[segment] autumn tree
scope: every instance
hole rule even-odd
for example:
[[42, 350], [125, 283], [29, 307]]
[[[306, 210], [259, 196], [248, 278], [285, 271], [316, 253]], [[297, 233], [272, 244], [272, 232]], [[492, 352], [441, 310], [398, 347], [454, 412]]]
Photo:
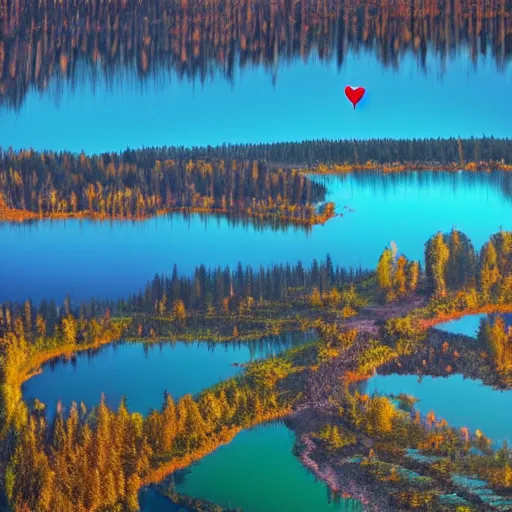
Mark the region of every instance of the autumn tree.
[[464, 234], [454, 228], [449, 235], [444, 235], [444, 242], [448, 245], [449, 255], [446, 267], [446, 283], [448, 288], [452, 290], [458, 290], [462, 288], [474, 285], [477, 262], [476, 252], [470, 239]]
[[479, 278], [480, 290], [485, 301], [490, 301], [495, 295], [497, 291], [497, 285], [501, 277], [499, 272], [497, 255], [495, 247], [492, 241], [488, 241], [482, 248], [480, 258]]
[[173, 312], [174, 318], [176, 322], [179, 327], [183, 327], [186, 321], [186, 311], [184, 303], [182, 299], [178, 299], [173, 302]]
[[408, 287], [411, 292], [416, 292], [418, 284], [420, 275], [420, 266], [419, 262], [415, 261], [409, 261], [407, 265], [406, 271], [407, 275]]
[[448, 246], [445, 244], [442, 233], [440, 231], [426, 243], [425, 250], [425, 268], [427, 280], [430, 287], [437, 296], [445, 296], [447, 291], [446, 282], [446, 268], [450, 255]]
[[382, 291], [386, 293], [392, 288], [393, 280], [393, 255], [391, 249], [385, 248], [382, 254], [379, 259], [376, 270], [379, 287]]

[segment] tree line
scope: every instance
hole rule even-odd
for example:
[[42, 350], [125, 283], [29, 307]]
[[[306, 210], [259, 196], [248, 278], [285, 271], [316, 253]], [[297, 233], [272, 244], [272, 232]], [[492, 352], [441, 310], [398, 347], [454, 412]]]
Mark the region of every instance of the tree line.
[[411, 262], [403, 255], [398, 255], [396, 248], [385, 248], [379, 260], [376, 271], [379, 288], [386, 301], [392, 301], [416, 291], [419, 283], [424, 285], [425, 290], [436, 299], [442, 299], [457, 293], [463, 293], [468, 308], [475, 307], [481, 303], [512, 303], [512, 233], [502, 230], [492, 235], [479, 251], [476, 251], [469, 237], [463, 233], [454, 228], [448, 233], [437, 232], [425, 243], [425, 269], [422, 273], [418, 262]]
[[[477, 167], [482, 167], [484, 163], [497, 164], [501, 162], [512, 164], [512, 140], [491, 137], [467, 138], [384, 139], [369, 139], [353, 140], [347, 139], [331, 140], [321, 139], [305, 141], [251, 144], [224, 144], [220, 146], [194, 147], [190, 148], [176, 147], [151, 148], [155, 158], [162, 158], [162, 154], [187, 158], [193, 155], [203, 158], [226, 158], [229, 154], [232, 158], [245, 159], [257, 159], [283, 166], [314, 167], [320, 164], [347, 164], [353, 166], [362, 166], [368, 163], [384, 164], [401, 163], [450, 166], [456, 164], [462, 167], [469, 161], [477, 163]], [[133, 150], [127, 150], [124, 154], [133, 154]]]
[[262, 63], [275, 78], [279, 62], [316, 55], [323, 60], [335, 59], [340, 68], [349, 51], [371, 50], [384, 65], [398, 67], [404, 54], [412, 52], [425, 72], [428, 52], [433, 52], [445, 61], [453, 50], [465, 47], [475, 63], [480, 53], [489, 53], [502, 69], [510, 56], [512, 26], [510, 0], [458, 0], [447, 2], [440, 0], [409, 0], [405, 2], [324, 0], [309, 0], [272, 2], [219, 0], [204, 2], [200, 0], [173, 1], [133, 0], [98, 1], [91, 3], [74, 0], [54, 3], [38, 2], [25, 5], [16, 0], [6, 0], [1, 7], [0, 30], [3, 35], [0, 45], [0, 101], [19, 109], [31, 85], [43, 92], [54, 79], [74, 84], [84, 77], [98, 81], [100, 61], [105, 80], [112, 83], [116, 75], [130, 73], [141, 79], [159, 71], [174, 70], [180, 78], [205, 80], [214, 71], [221, 70], [228, 80], [232, 80], [237, 68]]
[[427, 284], [434, 294], [439, 297], [445, 297], [449, 291], [458, 291], [463, 289], [475, 291], [484, 302], [499, 302], [506, 303], [512, 301], [512, 233], [502, 230], [491, 236], [478, 253], [468, 237], [454, 228], [450, 233], [443, 234], [439, 232], [426, 243], [425, 250], [425, 260]]
[[73, 307], [70, 297], [66, 297], [63, 304], [45, 300], [36, 305], [29, 298], [23, 303], [5, 303], [0, 306], [0, 337], [10, 332], [22, 334], [28, 342], [38, 346], [39, 340], [45, 340], [45, 345], [38, 348], [48, 348], [71, 343], [88, 343], [96, 338], [101, 331], [101, 322], [107, 322], [114, 316], [128, 316], [132, 314], [160, 315], [174, 314], [177, 319], [184, 319], [189, 311], [223, 314], [233, 312], [249, 312], [264, 301], [286, 302], [293, 295], [295, 300], [302, 298], [304, 304], [308, 301], [310, 293], [315, 290], [322, 295], [349, 287], [353, 283], [372, 276], [373, 271], [358, 269], [345, 269], [332, 263], [332, 259], [328, 255], [324, 261], [313, 260], [311, 266], [304, 266], [300, 261], [296, 265], [284, 264], [255, 268], [238, 264], [235, 268], [221, 267], [207, 269], [204, 265], [197, 267], [192, 275], [180, 275], [176, 264], [170, 275], [158, 274], [139, 292], [116, 301], [98, 299]]
[[[264, 218], [272, 216], [301, 224], [323, 222], [334, 215], [334, 205], [328, 202], [319, 213], [317, 206], [325, 199], [326, 188], [295, 168], [321, 172], [321, 164], [337, 162], [351, 169], [377, 170], [398, 162], [405, 168], [415, 169], [420, 162], [422, 169], [439, 166], [481, 169], [512, 168], [512, 140], [485, 138], [474, 139], [379, 139], [355, 141], [347, 140], [317, 140], [289, 143], [226, 145], [215, 147], [170, 147], [148, 148], [87, 156], [83, 153], [0, 149], [0, 212], [8, 219], [6, 212], [25, 212], [30, 216], [73, 216], [88, 215], [103, 218], [138, 218], [170, 210], [185, 210], [209, 213], [215, 212]], [[507, 194], [512, 190], [508, 182], [501, 185]]]
[[[309, 222], [318, 217], [317, 204], [325, 198], [325, 187], [313, 182], [300, 172], [272, 168], [267, 164], [256, 161], [171, 159], [153, 159], [153, 150], [142, 150], [120, 154], [106, 154], [88, 157], [84, 154], [43, 152], [39, 153], [30, 150], [18, 152], [7, 151], [0, 154], [0, 199], [5, 208], [27, 211], [40, 216], [85, 214], [105, 218], [138, 218], [170, 210], [185, 210], [227, 213], [236, 215], [285, 217], [298, 222]], [[323, 213], [328, 216], [329, 205], [325, 205]]]
[[[455, 163], [462, 165], [471, 161], [478, 163], [490, 162], [512, 164], [512, 139], [491, 137], [402, 139], [363, 139], [357, 140], [343, 139], [333, 140], [321, 139], [290, 142], [240, 144], [227, 143], [217, 146], [188, 147], [176, 146], [149, 147], [141, 149], [127, 149], [119, 153], [112, 152], [89, 156], [67, 152], [58, 152], [47, 151], [39, 153], [32, 150], [16, 151], [11, 148], [0, 148], [0, 158], [3, 170], [18, 169], [21, 159], [34, 159], [31, 164], [36, 164], [38, 159], [50, 159], [43, 167], [50, 166], [49, 171], [62, 173], [69, 172], [83, 166], [85, 172], [90, 166], [103, 174], [111, 161], [116, 167], [122, 164], [134, 164], [145, 169], [153, 168], [158, 160], [162, 164], [167, 160], [184, 162], [202, 160], [211, 164], [213, 160], [224, 160], [226, 168], [229, 162], [235, 160], [240, 162], [257, 160], [259, 165], [270, 164], [289, 167], [314, 167], [320, 164], [346, 163], [352, 165], [374, 162], [378, 164], [405, 163], [416, 163], [448, 165]], [[108, 171], [115, 174], [112, 168]]]

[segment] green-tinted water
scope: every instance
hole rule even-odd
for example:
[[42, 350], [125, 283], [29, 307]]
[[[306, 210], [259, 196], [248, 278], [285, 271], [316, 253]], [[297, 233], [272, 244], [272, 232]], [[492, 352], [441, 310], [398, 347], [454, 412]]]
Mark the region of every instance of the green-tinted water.
[[225, 507], [240, 507], [246, 512], [315, 512], [362, 511], [362, 506], [358, 500], [344, 499], [340, 503], [329, 502], [327, 485], [317, 480], [299, 461], [292, 453], [294, 434], [283, 425], [271, 424], [240, 433], [230, 444], [221, 447], [192, 467], [183, 479], [175, 485], [179, 492], [212, 501]]

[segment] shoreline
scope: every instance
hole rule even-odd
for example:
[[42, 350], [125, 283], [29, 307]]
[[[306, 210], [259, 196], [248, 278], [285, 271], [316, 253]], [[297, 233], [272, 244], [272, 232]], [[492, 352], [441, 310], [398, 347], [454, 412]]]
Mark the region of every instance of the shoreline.
[[[360, 470], [356, 467], [351, 467], [350, 463], [340, 460], [341, 464], [334, 468], [328, 459], [322, 456], [320, 461], [314, 459], [318, 448], [308, 432], [309, 428], [303, 428], [307, 424], [310, 428], [312, 423], [320, 423], [321, 419], [316, 411], [312, 407], [297, 410], [287, 418], [286, 425], [296, 435], [296, 442], [299, 447], [295, 455], [298, 461], [316, 478], [325, 483], [330, 492], [337, 496], [347, 499], [351, 498], [359, 501], [362, 505], [363, 512], [394, 512], [394, 510], [386, 504], [378, 488], [369, 484], [362, 479]], [[371, 440], [366, 440], [368, 451], [371, 447]]]
[[442, 165], [434, 163], [406, 162], [389, 162], [382, 164], [373, 162], [362, 164], [320, 164], [316, 167], [308, 168], [300, 168], [298, 172], [311, 175], [341, 175], [360, 172], [380, 172], [384, 174], [390, 174], [404, 172], [447, 172], [451, 173], [460, 172], [473, 172], [471, 173], [500, 171], [505, 172], [512, 172], [512, 165], [499, 162], [483, 162], [473, 162], [463, 163], [453, 162], [449, 164]]
[[270, 413], [262, 417], [262, 419], [250, 425], [241, 427], [229, 427], [223, 430], [218, 434], [219, 438], [214, 441], [213, 443], [199, 449], [195, 452], [175, 459], [163, 464], [160, 468], [156, 468], [147, 476], [142, 480], [140, 488], [159, 483], [165, 478], [172, 473], [186, 468], [195, 462], [212, 453], [220, 447], [230, 443], [234, 439], [236, 435], [244, 431], [269, 422], [277, 420], [282, 420], [292, 414], [292, 409], [286, 409], [277, 413]]
[[316, 213], [314, 217], [308, 218], [295, 217], [273, 213], [252, 213], [244, 212], [240, 214], [227, 209], [217, 208], [187, 207], [171, 207], [158, 210], [154, 213], [135, 216], [116, 215], [112, 216], [94, 212], [90, 212], [86, 210], [77, 212], [37, 213], [27, 210], [12, 208], [4, 206], [3, 207], [0, 200], [0, 223], [5, 222], [15, 222], [20, 223], [39, 220], [69, 220], [73, 219], [97, 221], [101, 222], [114, 221], [129, 221], [138, 222], [147, 220], [168, 214], [177, 213], [181, 213], [185, 215], [202, 214], [213, 216], [237, 217], [241, 220], [248, 220], [257, 219], [270, 221], [275, 220], [283, 222], [292, 226], [307, 227], [326, 224], [324, 223], [337, 215], [333, 212], [327, 212], [326, 214]]
[[[98, 342], [81, 345], [68, 345], [51, 349], [33, 356], [20, 371], [18, 382], [20, 386], [25, 382], [42, 371], [41, 366], [54, 359], [64, 356], [68, 356], [88, 350], [100, 348], [109, 344], [119, 342], [151, 344], [173, 342], [224, 343], [238, 342], [245, 343], [261, 339], [274, 335], [270, 332], [266, 334], [262, 334], [259, 338], [251, 338], [227, 336], [220, 340], [214, 340], [199, 336], [192, 339], [192, 335], [185, 333], [173, 336], [159, 336], [155, 338], [133, 337], [123, 337], [122, 333], [117, 339], [103, 339]], [[408, 315], [419, 304], [414, 299], [403, 305], [392, 304], [380, 306], [370, 306], [363, 308], [357, 316], [343, 323], [343, 327], [351, 329], [358, 329], [362, 326], [361, 332], [378, 328], [374, 323], [382, 318], [372, 318], [376, 311], [384, 313], [383, 318], [394, 318], [393, 314], [399, 309]], [[483, 306], [445, 315], [441, 314], [431, 319], [418, 319], [418, 324], [422, 330], [426, 331], [442, 323], [459, 319], [466, 316], [479, 314], [512, 313], [512, 305], [502, 304]], [[277, 336], [295, 332], [308, 332], [298, 329], [280, 332]], [[117, 318], [113, 317], [113, 323]]]
[[[171, 213], [196, 214], [231, 216], [236, 216], [242, 219], [278, 220], [291, 226], [310, 227], [323, 224], [339, 214], [334, 214], [334, 202], [332, 212], [317, 213], [311, 218], [305, 218], [275, 213], [264, 213], [253, 212], [250, 207], [244, 212], [235, 212], [227, 208], [199, 207], [172, 207], [161, 208], [152, 213], [137, 215], [109, 215], [102, 213], [85, 210], [77, 211], [45, 213], [7, 206], [0, 192], [0, 222], [16, 222], [20, 223], [38, 220], [65, 220], [74, 219], [100, 221], [142, 221]], [[460, 172], [483, 173], [489, 173], [494, 171], [507, 172], [512, 172], [512, 165], [499, 162], [480, 162], [459, 163], [453, 162], [449, 164], [441, 165], [434, 163], [406, 162], [391, 162], [380, 164], [373, 162], [368, 162], [364, 164], [327, 164], [321, 163], [314, 167], [303, 167], [299, 164], [292, 164], [280, 165], [270, 162], [270, 165], [289, 170], [296, 170], [301, 174], [310, 176], [327, 175], [338, 175], [342, 176], [355, 173], [368, 172], [387, 174], [398, 174], [406, 172], [439, 172], [456, 173]], [[299, 205], [290, 205], [292, 209]]]
[[[362, 502], [366, 512], [391, 512], [390, 508], [382, 504], [383, 500], [378, 490], [372, 489], [371, 494], [376, 497], [376, 501], [365, 503], [368, 485], [362, 480], [356, 468], [352, 468], [346, 463], [332, 465], [328, 458], [319, 462], [315, 460], [316, 445], [306, 431], [302, 432], [300, 423], [308, 415], [312, 422], [319, 420], [314, 416], [326, 408], [321, 406], [319, 412], [314, 404], [306, 404], [294, 409], [290, 407], [277, 412], [269, 413], [248, 426], [239, 426], [223, 427], [210, 442], [190, 454], [180, 456], [163, 463], [160, 467], [155, 468], [141, 481], [139, 489], [160, 482], [167, 476], [175, 471], [185, 468], [233, 440], [236, 435], [242, 431], [276, 419], [285, 419], [287, 427], [291, 429], [304, 447], [296, 456], [303, 466], [325, 483], [331, 491], [344, 497], [352, 497]], [[99, 341], [89, 344], [59, 347], [35, 355], [21, 368], [19, 377], [12, 385], [21, 387], [23, 383], [40, 371], [43, 364], [55, 358], [101, 347], [122, 340], [123, 323], [112, 318], [113, 323], [120, 331], [114, 339], [107, 334]], [[420, 301], [417, 297], [413, 297], [405, 304], [373, 305], [362, 310], [359, 317], [344, 325], [354, 327], [359, 322], [375, 321], [393, 317], [399, 311], [408, 315]], [[512, 312], [512, 305], [495, 304], [483, 306], [446, 315], [441, 314], [432, 319], [424, 319], [421, 327], [426, 330], [433, 326], [455, 318], [477, 313]], [[350, 486], [347, 486], [345, 476], [349, 478]], [[138, 342], [145, 343], [145, 339], [139, 339]]]
[[419, 326], [425, 331], [438, 325], [447, 322], [459, 319], [466, 316], [482, 314], [491, 314], [496, 313], [507, 314], [512, 313], [512, 305], [508, 304], [497, 304], [491, 305], [480, 306], [476, 308], [472, 308], [459, 312], [459, 311], [447, 314], [440, 314], [433, 318], [429, 319], [421, 319], [419, 322]]

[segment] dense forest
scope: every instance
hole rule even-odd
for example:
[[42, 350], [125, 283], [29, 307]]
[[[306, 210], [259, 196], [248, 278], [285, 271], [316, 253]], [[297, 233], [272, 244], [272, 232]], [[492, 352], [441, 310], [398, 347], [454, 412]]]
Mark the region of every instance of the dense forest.
[[[194, 311], [204, 315], [212, 314], [251, 313], [264, 304], [292, 302], [312, 307], [327, 305], [335, 307], [357, 304], [357, 299], [350, 303], [351, 286], [371, 287], [365, 293], [369, 299], [384, 302], [404, 302], [416, 293], [425, 293], [431, 296], [433, 304], [447, 299], [459, 301], [461, 306], [470, 309], [484, 303], [508, 304], [512, 302], [512, 233], [502, 230], [491, 236], [478, 252], [470, 240], [463, 232], [453, 229], [448, 233], [437, 232], [425, 244], [425, 267], [401, 254], [394, 244], [384, 250], [379, 259], [375, 270], [347, 269], [334, 265], [329, 255], [322, 261], [313, 260], [311, 266], [305, 266], [299, 261], [296, 265], [282, 264], [265, 267], [243, 266], [240, 262], [235, 268], [225, 267], [207, 268], [203, 265], [196, 268], [192, 275], [180, 275], [176, 264], [169, 275], [158, 274], [138, 293], [116, 301], [98, 299], [75, 306], [68, 296], [62, 305], [44, 300], [38, 305], [28, 299], [23, 303], [5, 303], [0, 306], [0, 336], [12, 331], [22, 332], [29, 342], [56, 336], [56, 345], [69, 342], [78, 343], [95, 338], [98, 331], [96, 319], [124, 318], [135, 314], [178, 317]], [[66, 333], [73, 333], [66, 339]]]
[[[474, 247], [470, 239], [458, 230], [453, 229], [449, 234], [439, 232], [428, 240], [425, 245], [425, 284], [436, 299], [446, 297], [449, 293], [464, 291], [466, 295], [465, 300], [470, 300], [472, 293], [475, 306], [480, 296], [485, 301], [507, 303], [512, 302], [512, 233], [502, 230], [491, 236], [478, 253]], [[391, 302], [416, 289], [420, 274], [417, 262], [409, 262], [404, 255], [397, 255], [395, 250], [386, 248], [380, 258], [376, 270], [379, 287], [387, 302]]]
[[334, 264], [328, 255], [326, 260], [321, 262], [314, 260], [310, 267], [306, 267], [300, 262], [293, 266], [289, 264], [255, 268], [239, 264], [233, 269], [228, 267], [208, 269], [203, 265], [197, 268], [192, 276], [179, 274], [176, 265], [170, 275], [157, 275], [138, 293], [118, 301], [97, 299], [80, 305], [73, 305], [68, 296], [62, 304], [44, 300], [38, 305], [28, 299], [23, 303], [5, 303], [0, 306], [0, 337], [10, 332], [22, 332], [29, 344], [38, 345], [44, 338], [47, 348], [69, 343], [86, 343], [98, 338], [101, 323], [115, 316], [124, 317], [136, 314], [164, 316], [169, 313], [177, 319], [195, 311], [204, 315], [252, 312], [259, 306], [268, 303], [281, 303], [291, 300], [307, 305], [315, 292], [321, 298], [329, 298], [333, 306], [340, 306], [345, 298], [341, 292], [356, 283], [372, 277], [373, 272], [356, 269], [347, 270]]
[[233, 78], [236, 67], [263, 63], [274, 77], [280, 61], [316, 54], [322, 60], [335, 58], [341, 68], [348, 51], [371, 50], [385, 65], [397, 67], [403, 55], [412, 51], [425, 71], [427, 51], [434, 51], [445, 58], [454, 51], [466, 47], [475, 63], [479, 54], [491, 54], [502, 69], [512, 53], [512, 6], [509, 0], [404, 0], [393, 2], [378, 0], [313, 0], [262, 2], [255, 0], [189, 0], [183, 1], [125, 0], [85, 2], [74, 0], [62, 2], [23, 2], [7, 0], [1, 4], [0, 30], [0, 101], [18, 109], [31, 85], [46, 91], [55, 77], [75, 84], [82, 75], [96, 80], [101, 74], [111, 83], [116, 75], [127, 71], [141, 78], [161, 70], [173, 70], [182, 78], [204, 80], [218, 70], [229, 79]]
[[235, 215], [284, 218], [291, 222], [307, 224], [327, 219], [334, 213], [327, 203], [321, 213], [317, 212], [317, 204], [324, 199], [325, 189], [297, 171], [282, 171], [254, 161], [194, 160], [151, 159], [151, 152], [141, 150], [131, 155], [103, 155], [88, 157], [84, 155], [25, 152], [15, 153], [3, 153], [0, 175], [0, 207], [7, 211], [14, 209], [42, 216], [79, 216], [83, 213], [100, 218], [140, 218], [161, 212], [179, 210], [222, 213]]
[[[321, 204], [325, 198], [326, 187], [312, 181], [303, 170], [320, 173], [330, 170], [324, 165], [335, 162], [332, 172], [419, 169], [462, 169], [473, 170], [512, 169], [512, 140], [495, 138], [477, 139], [367, 140], [358, 141], [344, 140], [332, 141], [320, 140], [291, 143], [232, 145], [198, 148], [170, 147], [148, 148], [87, 156], [83, 153], [0, 150], [0, 217], [5, 220], [21, 218], [83, 216], [103, 218], [139, 218], [168, 211], [191, 211], [261, 218], [279, 218], [291, 223], [307, 225], [324, 222], [334, 215], [334, 204]], [[512, 192], [511, 183], [503, 183], [505, 193]]]
[[[489, 137], [462, 139], [453, 137], [448, 139], [414, 139], [318, 140], [257, 144], [226, 144], [216, 147], [195, 147], [191, 148], [179, 147], [146, 148], [153, 158], [163, 160], [167, 158], [234, 158], [240, 160], [254, 159], [282, 166], [314, 167], [320, 164], [347, 164], [353, 166], [370, 164], [370, 168], [375, 168], [374, 164], [410, 163], [412, 168], [415, 162], [424, 164], [424, 169], [438, 165], [446, 167], [456, 163], [458, 170], [470, 162], [476, 162], [478, 167], [501, 163], [512, 164], [512, 140]], [[122, 155], [132, 155], [137, 150], [127, 150]]]

